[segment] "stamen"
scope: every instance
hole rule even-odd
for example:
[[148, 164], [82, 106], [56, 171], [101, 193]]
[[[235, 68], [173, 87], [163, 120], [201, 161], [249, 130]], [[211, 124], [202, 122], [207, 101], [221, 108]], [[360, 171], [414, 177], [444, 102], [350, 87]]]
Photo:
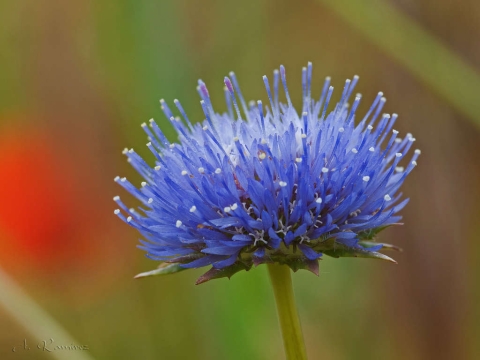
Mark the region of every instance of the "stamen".
[[328, 89], [327, 97], [324, 105], [322, 114], [321, 119], [324, 119], [325, 117], [326, 112], [332, 95], [334, 89], [333, 86], [330, 86]]
[[246, 108], [246, 103], [241, 92], [238, 82], [234, 73], [235, 72], [230, 72], [229, 75], [233, 83], [233, 85], [236, 91], [241, 103], [243, 109], [246, 116], [246, 120], [249, 121], [250, 121], [249, 113], [247, 107]]
[[272, 110], [274, 113], [279, 114], [279, 83], [280, 75], [278, 69], [276, 69], [273, 71], [274, 77], [273, 81], [274, 95], [274, 103], [275, 107]]
[[327, 93], [327, 91], [329, 88], [330, 83], [331, 79], [328, 75], [325, 79], [322, 91], [320, 98], [318, 102], [319, 109], [319, 113], [322, 110], [323, 102]]
[[288, 104], [289, 107], [292, 107], [292, 103], [290, 98], [286, 81], [286, 73], [285, 68], [282, 64], [280, 67], [280, 72], [282, 83], [284, 87], [284, 89]]
[[266, 75], [264, 75], [263, 78], [264, 83], [267, 93], [270, 103], [274, 117], [275, 118], [277, 118], [277, 115], [276, 108], [273, 101], [269, 83]]
[[263, 112], [263, 108], [262, 101], [258, 100], [260, 101], [257, 101], [258, 109], [260, 117], [261, 123], [262, 132], [265, 137], [265, 122]]
[[234, 88], [229, 78], [225, 76], [224, 81], [224, 82], [229, 92], [237, 115], [237, 119], [240, 120], [241, 120], [241, 114], [237, 104], [234, 92]]
[[233, 112], [231, 96], [227, 87], [225, 85], [224, 89], [225, 99], [227, 106], [229, 117], [231, 119], [233, 119]]
[[311, 111], [310, 107], [311, 103], [311, 90], [312, 74], [313, 66], [311, 62], [308, 62], [307, 67], [307, 102], [308, 111]]

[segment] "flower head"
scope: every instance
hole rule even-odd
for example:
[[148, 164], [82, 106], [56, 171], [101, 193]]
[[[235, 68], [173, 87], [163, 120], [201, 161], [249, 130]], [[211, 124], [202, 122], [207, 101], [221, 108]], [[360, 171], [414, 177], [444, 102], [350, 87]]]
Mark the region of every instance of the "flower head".
[[[311, 95], [312, 65], [303, 69], [303, 101], [301, 113], [293, 107], [288, 91], [284, 66], [274, 72], [273, 95], [267, 77], [263, 77], [269, 100], [269, 106], [264, 106], [261, 101], [246, 104], [234, 73], [225, 78], [225, 91], [228, 113], [215, 113], [206, 85], [200, 80], [198, 87], [205, 121], [195, 124], [191, 123], [178, 100], [174, 101], [182, 120], [161, 100], [161, 108], [178, 133], [179, 143], [170, 142], [154, 121], [142, 125], [149, 138], [147, 146], [156, 158], [156, 164], [152, 169], [133, 149], [124, 151], [130, 163], [146, 179], [138, 189], [123, 177], [115, 180], [143, 204], [138, 210], [128, 209], [118, 197], [114, 199], [122, 210], [114, 210], [118, 216], [141, 233], [144, 238], [141, 247], [151, 259], [164, 261], [160, 268], [144, 275], [212, 265], [211, 269], [199, 279], [197, 284], [217, 277], [230, 276], [237, 271], [266, 262], [285, 263], [295, 270], [302, 268], [318, 273], [318, 259], [324, 254], [336, 257], [353, 256], [392, 259], [378, 252], [385, 244], [376, 243], [374, 237], [381, 229], [398, 223], [401, 218], [397, 214], [408, 202], [398, 190], [415, 165], [420, 151], [416, 150], [409, 160], [403, 160], [415, 140], [410, 133], [402, 139], [393, 128], [397, 115], [381, 114], [386, 99], [379, 93], [365, 116], [355, 123], [356, 111], [362, 96], [356, 95], [350, 107], [348, 103], [358, 79], [346, 81], [340, 101], [328, 112], [333, 89], [327, 77], [318, 102]], [[279, 103], [279, 83], [281, 79], [288, 104]]]

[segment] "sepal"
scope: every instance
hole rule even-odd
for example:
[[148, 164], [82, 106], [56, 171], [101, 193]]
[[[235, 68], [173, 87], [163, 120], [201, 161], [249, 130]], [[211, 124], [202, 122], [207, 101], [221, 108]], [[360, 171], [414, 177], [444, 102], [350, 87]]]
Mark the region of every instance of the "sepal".
[[249, 271], [252, 266], [252, 262], [237, 261], [233, 264], [227, 267], [219, 269], [213, 268], [213, 267], [197, 279], [195, 284], [198, 285], [204, 283], [213, 279], [216, 279], [226, 277], [230, 279], [234, 274], [240, 271], [244, 270]]
[[391, 250], [401, 252], [403, 251], [403, 249], [397, 246], [391, 244], [383, 243], [378, 243], [374, 241], [359, 241], [359, 245], [360, 245], [368, 250], [370, 248], [375, 247], [380, 245], [382, 246], [382, 250]]
[[171, 264], [167, 263], [163, 263], [158, 266], [158, 268], [150, 271], [144, 272], [139, 274], [134, 277], [135, 279], [140, 278], [159, 275], [166, 275], [182, 271], [187, 269], [181, 266], [180, 264], [176, 263]]

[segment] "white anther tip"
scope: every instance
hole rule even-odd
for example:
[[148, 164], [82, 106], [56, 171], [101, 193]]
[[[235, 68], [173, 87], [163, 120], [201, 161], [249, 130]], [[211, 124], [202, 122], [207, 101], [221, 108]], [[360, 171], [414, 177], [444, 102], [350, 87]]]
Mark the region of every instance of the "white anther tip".
[[363, 181], [368, 182], [370, 179], [370, 177], [368, 176], [364, 176], [362, 179]]
[[114, 212], [114, 214], [118, 215], [120, 212], [120, 210], [119, 209], [115, 209]]
[[338, 131], [341, 133], [344, 132], [345, 129], [342, 127], [340, 127]]
[[286, 187], [287, 185], [287, 183], [283, 181], [280, 181], [279, 184], [281, 187]]
[[375, 148], [374, 147], [370, 147], [369, 150], [370, 152], [374, 152]]
[[321, 173], [328, 173], [329, 171], [329, 169], [325, 167], [323, 167], [321, 171], [323, 172]]
[[315, 202], [318, 204], [321, 204], [322, 202], [322, 198], [317, 198]]
[[144, 187], [148, 184], [146, 182], [142, 182], [141, 185], [143, 187]]
[[402, 155], [402, 153], [396, 153], [395, 156], [397, 157], [401, 157]]
[[127, 216], [127, 222], [131, 222], [132, 218], [130, 215], [128, 218]]
[[302, 158], [297, 158], [294, 160], [298, 163], [301, 163], [302, 162]]
[[189, 173], [185, 170], [182, 170], [181, 173], [182, 176], [184, 176], [188, 174]]
[[120, 200], [120, 197], [119, 196], [115, 196], [114, 195], [113, 200], [116, 201]]
[[418, 155], [421, 154], [421, 150], [419, 149], [417, 149], [413, 152]]
[[192, 206], [189, 211], [193, 213], [194, 212], [196, 211], [196, 206]]
[[176, 222], [176, 227], [178, 228], [182, 226], [182, 221], [178, 220]]
[[390, 198], [389, 194], [387, 194], [384, 196], [384, 200], [386, 201], [390, 201], [391, 200], [391, 196]]
[[221, 173], [221, 169], [219, 168], [218, 167], [215, 171], [216, 174], [220, 174]]
[[352, 150], [352, 154], [353, 152], [354, 154], [358, 153], [358, 150], [356, 148], [352, 148], [351, 152]]
[[153, 168], [157, 171], [159, 171], [161, 168], [161, 166], [156, 166]]

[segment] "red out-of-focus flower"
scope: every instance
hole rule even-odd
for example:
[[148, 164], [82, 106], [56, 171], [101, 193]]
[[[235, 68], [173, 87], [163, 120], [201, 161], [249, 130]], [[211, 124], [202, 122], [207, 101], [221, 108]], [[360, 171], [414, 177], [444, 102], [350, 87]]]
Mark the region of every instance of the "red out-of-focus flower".
[[[101, 283], [100, 278], [117, 271], [119, 266], [125, 266], [126, 256], [121, 241], [107, 241], [111, 239], [118, 239], [122, 236], [115, 229], [116, 220], [111, 211], [110, 199], [104, 197], [104, 201], [99, 201], [106, 190], [98, 186], [100, 177], [106, 174], [99, 174], [89, 165], [95, 161], [86, 157], [96, 156], [87, 154], [73, 144], [66, 146], [67, 141], [59, 141], [60, 136], [45, 128], [17, 122], [14, 126], [0, 126], [0, 249], [0, 266], [13, 270], [16, 274], [37, 275], [58, 274], [69, 281], [84, 280], [92, 285], [88, 280], [95, 276], [96, 283]], [[116, 260], [108, 261], [103, 254], [116, 252]], [[71, 154], [81, 154], [76, 157]]]
[[75, 240], [75, 230], [78, 226], [78, 216], [82, 202], [74, 190], [75, 176], [70, 166], [63, 161], [61, 154], [55, 147], [55, 140], [45, 131], [39, 129], [22, 127], [2, 128], [0, 138], [0, 228], [2, 251], [0, 258], [2, 264], [32, 265], [48, 270], [73, 260], [71, 256], [83, 258], [85, 250]]

